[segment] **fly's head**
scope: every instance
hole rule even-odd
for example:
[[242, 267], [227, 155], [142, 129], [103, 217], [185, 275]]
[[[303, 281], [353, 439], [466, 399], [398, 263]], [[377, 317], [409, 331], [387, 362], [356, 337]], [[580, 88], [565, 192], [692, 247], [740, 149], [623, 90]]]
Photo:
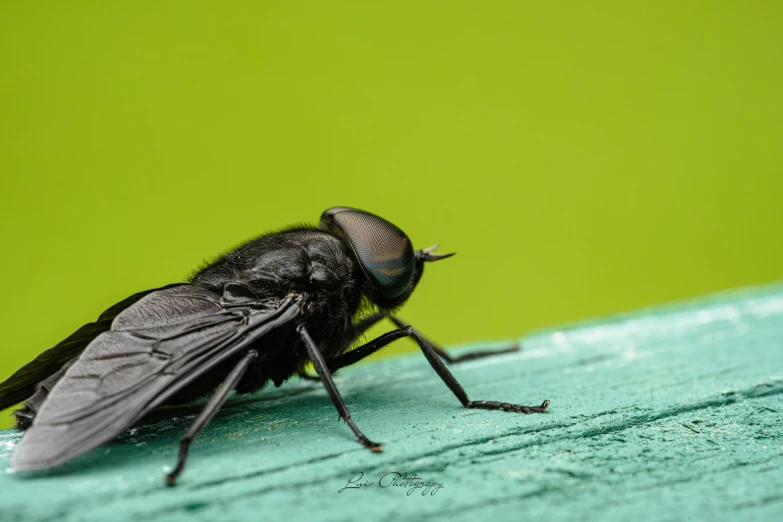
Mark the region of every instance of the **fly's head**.
[[361, 210], [344, 207], [335, 207], [323, 212], [320, 222], [319, 228], [339, 238], [343, 243], [354, 260], [361, 268], [368, 281], [368, 298], [381, 309], [391, 310], [403, 304], [411, 294], [423, 273], [424, 263], [447, 258], [455, 254], [435, 254], [436, 245], [422, 250], [414, 251], [410, 240], [404, 232], [391, 223], [375, 215]]

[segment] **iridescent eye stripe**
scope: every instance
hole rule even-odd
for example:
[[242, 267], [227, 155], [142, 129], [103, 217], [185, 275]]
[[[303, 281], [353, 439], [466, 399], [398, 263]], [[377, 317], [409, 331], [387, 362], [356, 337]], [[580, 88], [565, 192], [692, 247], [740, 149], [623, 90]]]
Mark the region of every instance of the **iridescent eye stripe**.
[[408, 268], [408, 264], [404, 258], [399, 256], [395, 259], [392, 259], [373, 261], [372, 264], [376, 272], [387, 277], [390, 281], [399, 277], [404, 277]]

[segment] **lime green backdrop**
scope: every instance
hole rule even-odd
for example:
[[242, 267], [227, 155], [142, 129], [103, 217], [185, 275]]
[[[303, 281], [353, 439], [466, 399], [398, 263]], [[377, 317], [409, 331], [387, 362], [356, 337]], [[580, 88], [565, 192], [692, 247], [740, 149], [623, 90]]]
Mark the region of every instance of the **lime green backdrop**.
[[[517, 337], [534, 328], [783, 277], [783, 100], [783, 2], [566, 2], [557, 7], [540, 2], [55, 2], [10, 2], [0, 2], [0, 241], [2, 353], [0, 379], [115, 302], [136, 291], [180, 280], [203, 260], [251, 236], [295, 222], [314, 222], [327, 206], [346, 205], [371, 210], [401, 226], [419, 248], [436, 242], [459, 256], [431, 267], [402, 315], [441, 343]], [[390, 352], [414, 347], [402, 341]]]

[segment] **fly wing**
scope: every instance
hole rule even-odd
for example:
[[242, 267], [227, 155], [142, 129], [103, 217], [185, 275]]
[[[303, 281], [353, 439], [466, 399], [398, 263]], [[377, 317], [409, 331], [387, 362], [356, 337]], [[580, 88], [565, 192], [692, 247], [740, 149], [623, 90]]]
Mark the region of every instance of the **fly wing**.
[[154, 292], [146, 296], [117, 315], [109, 330], [97, 336], [53, 388], [17, 447], [11, 462], [15, 469], [40, 469], [60, 464], [83, 454], [115, 437], [205, 372], [229, 358], [269, 331], [294, 319], [300, 311], [297, 297], [261, 300], [248, 298], [234, 299], [228, 289], [222, 296], [203, 287], [186, 285]]
[[64, 364], [81, 353], [89, 343], [102, 333], [110, 329], [113, 319], [122, 311], [152, 292], [179, 285], [169, 286], [137, 293], [116, 304], [108, 309], [94, 322], [86, 324], [60, 343], [38, 355], [35, 359], [22, 367], [0, 384], [0, 410], [4, 409], [20, 402], [32, 396], [36, 390], [36, 385], [61, 369]]

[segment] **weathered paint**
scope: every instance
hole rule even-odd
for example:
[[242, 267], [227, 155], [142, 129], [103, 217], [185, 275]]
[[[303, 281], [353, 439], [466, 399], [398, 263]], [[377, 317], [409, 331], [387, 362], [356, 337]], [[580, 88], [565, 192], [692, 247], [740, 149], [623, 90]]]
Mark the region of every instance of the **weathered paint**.
[[[372, 439], [386, 443], [385, 452], [376, 455], [360, 447], [318, 383], [298, 381], [233, 401], [198, 438], [191, 451], [189, 463], [176, 489], [163, 486], [164, 467], [174, 465], [178, 439], [194, 416], [195, 408], [177, 410], [174, 418], [139, 426], [116, 441], [54, 472], [31, 478], [8, 472], [0, 474], [0, 520], [104, 521], [149, 520], [406, 520], [783, 520], [783, 287], [777, 286], [719, 295], [692, 302], [535, 334], [523, 340], [523, 352], [451, 366], [471, 398], [538, 404], [546, 398], [553, 402], [546, 415], [527, 415], [463, 409], [418, 353], [340, 370], [335, 379], [358, 425]], [[443, 485], [434, 495], [407, 494], [407, 487], [378, 487], [379, 478], [387, 472], [406, 472]], [[0, 469], [5, 469], [20, 432], [0, 431]], [[357, 471], [375, 485], [338, 492]]]

